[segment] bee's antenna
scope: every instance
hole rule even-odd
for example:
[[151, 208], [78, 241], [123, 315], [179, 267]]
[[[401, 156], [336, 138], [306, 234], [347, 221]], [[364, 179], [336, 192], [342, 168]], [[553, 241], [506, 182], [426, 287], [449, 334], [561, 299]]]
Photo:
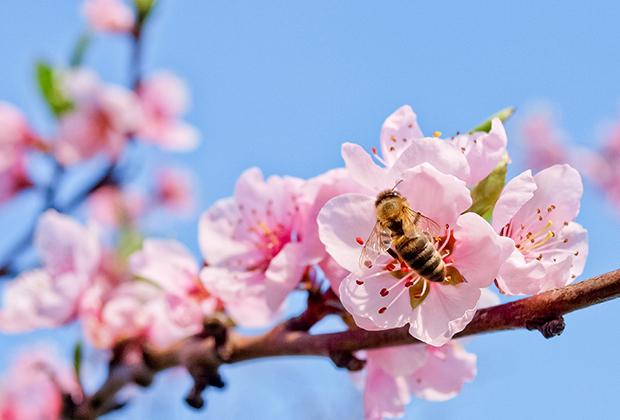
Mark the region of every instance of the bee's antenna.
[[391, 191], [394, 191], [397, 187], [397, 186], [405, 180], [401, 179], [394, 185], [394, 186]]

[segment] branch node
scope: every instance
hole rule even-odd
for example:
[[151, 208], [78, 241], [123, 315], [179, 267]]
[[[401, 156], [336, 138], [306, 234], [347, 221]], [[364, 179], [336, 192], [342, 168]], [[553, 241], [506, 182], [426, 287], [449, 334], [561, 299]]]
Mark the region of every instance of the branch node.
[[338, 351], [334, 350], [329, 352], [329, 356], [336, 366], [340, 368], [344, 368], [350, 371], [358, 371], [364, 368], [366, 361], [357, 358], [352, 352], [344, 351]]
[[565, 328], [565, 322], [563, 316], [559, 315], [559, 316], [542, 321], [538, 320], [526, 322], [526, 328], [531, 331], [532, 330], [537, 330], [547, 339], [557, 336], [561, 335]]

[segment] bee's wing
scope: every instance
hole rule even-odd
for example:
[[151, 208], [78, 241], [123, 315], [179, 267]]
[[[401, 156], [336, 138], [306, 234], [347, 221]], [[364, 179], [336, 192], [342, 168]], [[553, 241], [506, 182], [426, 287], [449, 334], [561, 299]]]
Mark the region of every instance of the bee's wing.
[[445, 230], [437, 223], [433, 220], [414, 210], [406, 206], [404, 212], [402, 219], [403, 233], [408, 237], [414, 237], [421, 233], [427, 234], [431, 239], [433, 238], [440, 237], [445, 235]]
[[380, 255], [386, 252], [391, 246], [391, 235], [386, 230], [382, 228], [379, 222], [377, 222], [368, 238], [363, 246], [359, 262], [361, 268], [371, 268], [374, 263]]

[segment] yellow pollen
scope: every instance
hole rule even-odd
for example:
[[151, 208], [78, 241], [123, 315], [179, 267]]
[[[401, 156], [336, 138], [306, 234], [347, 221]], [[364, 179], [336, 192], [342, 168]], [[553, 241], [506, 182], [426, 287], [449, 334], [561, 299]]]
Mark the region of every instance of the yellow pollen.
[[433, 137], [436, 137], [437, 138], [441, 136], [442, 135], [441, 131], [434, 131], [433, 133]]

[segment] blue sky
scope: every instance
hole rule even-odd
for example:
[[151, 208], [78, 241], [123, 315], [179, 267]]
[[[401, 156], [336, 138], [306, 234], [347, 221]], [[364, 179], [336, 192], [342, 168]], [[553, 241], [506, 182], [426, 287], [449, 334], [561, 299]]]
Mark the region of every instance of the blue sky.
[[[580, 145], [597, 145], [596, 130], [601, 121], [618, 116], [620, 60], [620, 3], [610, 0], [597, 3], [525, 0], [502, 5], [489, 1], [340, 0], [290, 1], [282, 0], [163, 0], [146, 34], [145, 69], [166, 68], [177, 72], [189, 82], [195, 102], [187, 118], [201, 129], [203, 146], [191, 155], [166, 156], [148, 151], [147, 166], [166, 160], [192, 167], [199, 181], [201, 209], [231, 192], [236, 178], [246, 168], [257, 165], [267, 174], [286, 174], [307, 177], [340, 165], [339, 144], [353, 140], [369, 148], [377, 143], [381, 121], [401, 104], [412, 104], [425, 132], [467, 130], [500, 108], [514, 104], [522, 109], [543, 99], [552, 103], [561, 114], [563, 124]], [[567, 316], [567, 329], [561, 337], [547, 341], [537, 334], [523, 331], [476, 337], [466, 345], [478, 354], [478, 378], [453, 400], [442, 404], [414, 401], [407, 410], [407, 418], [461, 419], [466, 418], [610, 418], [617, 414], [620, 333], [615, 322], [620, 302], [611, 302]], [[362, 414], [361, 395], [353, 388], [346, 372], [337, 371], [326, 360], [286, 358], [227, 367], [223, 372], [229, 383], [228, 390], [209, 392], [207, 411], [193, 412], [181, 400], [188, 385], [182, 372], [159, 378], [155, 387], [134, 400], [130, 409], [109, 418], [247, 418], [250, 412], [255, 419], [323, 418], [358, 419]], [[32, 83], [32, 62], [41, 56], [61, 64], [83, 26], [78, 10], [80, 1], [38, 1], [4, 0], [0, 6], [0, 98], [23, 107], [42, 131], [50, 128], [50, 121]], [[619, 247], [620, 217], [593, 186], [587, 184], [579, 221], [590, 231], [590, 255], [583, 279], [617, 267], [616, 254]], [[126, 82], [128, 42], [115, 37], [97, 37], [86, 63], [97, 68], [108, 81]], [[45, 332], [22, 336], [0, 337], [2, 367], [16, 348], [59, 335]], [[5, 232], [0, 248], [4, 249], [17, 231], [18, 210], [32, 203], [24, 199], [0, 212], [0, 224]], [[195, 220], [158, 230], [158, 234], [179, 238], [196, 250]], [[74, 342], [76, 328], [67, 328], [57, 339], [65, 350]], [[520, 161], [514, 120], [507, 125], [516, 162]]]

